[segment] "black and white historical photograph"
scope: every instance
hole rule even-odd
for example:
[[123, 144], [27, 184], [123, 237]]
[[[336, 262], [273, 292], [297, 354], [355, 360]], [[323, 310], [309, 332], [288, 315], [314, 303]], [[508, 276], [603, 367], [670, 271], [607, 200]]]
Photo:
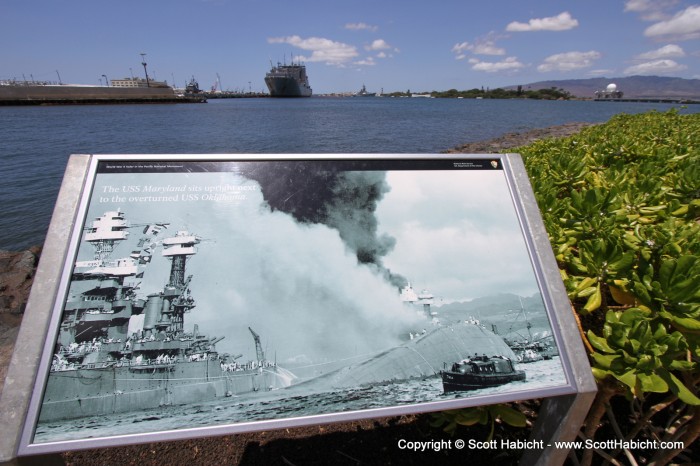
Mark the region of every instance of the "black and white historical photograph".
[[33, 443], [57, 442], [367, 411], [367, 418], [398, 406], [440, 411], [447, 401], [501, 395], [503, 401], [532, 398], [543, 391], [567, 385], [566, 373], [508, 180], [498, 158], [474, 162], [442, 158], [409, 162], [378, 157], [356, 161], [314, 159], [290, 160], [136, 161], [127, 159], [99, 161], [73, 240], [75, 253], [66, 269], [65, 287], [56, 311], [61, 314], [50, 334], [51, 360], [47, 367]]

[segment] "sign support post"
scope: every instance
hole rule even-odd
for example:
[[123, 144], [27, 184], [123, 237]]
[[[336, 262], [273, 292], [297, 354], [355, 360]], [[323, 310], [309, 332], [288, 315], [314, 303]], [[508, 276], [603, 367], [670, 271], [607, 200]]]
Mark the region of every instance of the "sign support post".
[[70, 232], [74, 229], [78, 207], [87, 175], [90, 155], [73, 155], [69, 160], [40, 259], [40, 264], [35, 275], [31, 294], [27, 304], [0, 399], [0, 418], [3, 424], [2, 429], [4, 433], [0, 437], [0, 464], [15, 462], [21, 433], [24, 427], [34, 384], [37, 374], [42, 351], [42, 346], [48, 332], [52, 310], [60, 282], [56, 272], [61, 269], [66, 259], [69, 243]]

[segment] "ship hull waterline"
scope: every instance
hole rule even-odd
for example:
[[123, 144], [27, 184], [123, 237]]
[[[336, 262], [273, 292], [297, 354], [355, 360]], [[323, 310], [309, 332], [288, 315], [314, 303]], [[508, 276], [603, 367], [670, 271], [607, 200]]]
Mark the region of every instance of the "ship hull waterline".
[[208, 360], [176, 364], [129, 366], [116, 366], [53, 372], [47, 383], [39, 420], [47, 422], [136, 411], [176, 405], [183, 405], [267, 390], [281, 388], [285, 385], [276, 374], [274, 367], [253, 369], [231, 372], [221, 371], [218, 361]]
[[311, 89], [304, 87], [296, 80], [290, 77], [266, 77], [265, 80], [267, 86], [270, 92], [270, 97], [310, 97], [312, 94]]
[[453, 392], [474, 390], [499, 386], [508, 383], [516, 381], [526, 381], [526, 373], [523, 371], [517, 371], [513, 373], [496, 375], [467, 374], [455, 373], [446, 371], [442, 373], [443, 388], [445, 392]]
[[166, 87], [154, 87], [148, 88], [136, 87], [132, 88], [60, 85], [14, 85], [0, 85], [0, 106], [45, 105], [88, 105], [111, 104], [143, 104], [202, 103], [207, 102], [205, 98], [198, 96], [181, 96], [176, 94], [172, 88]]

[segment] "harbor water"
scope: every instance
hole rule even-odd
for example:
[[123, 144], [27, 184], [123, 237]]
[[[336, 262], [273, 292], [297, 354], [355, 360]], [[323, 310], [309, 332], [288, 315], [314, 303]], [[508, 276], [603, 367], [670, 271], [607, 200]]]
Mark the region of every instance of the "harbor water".
[[[495, 100], [384, 98], [338, 98], [315, 97], [306, 99], [224, 99], [196, 105], [123, 105], [0, 107], [0, 196], [3, 201], [0, 219], [0, 249], [19, 250], [43, 243], [68, 157], [75, 153], [160, 154], [183, 153], [208, 154], [217, 153], [438, 153], [461, 144], [497, 137], [510, 132], [519, 132], [572, 122], [602, 123], [619, 113], [638, 113], [653, 110], [664, 111], [681, 106], [670, 104], [576, 101]], [[680, 112], [700, 112], [700, 106], [691, 105]]]
[[86, 428], [92, 437], [131, 435], [141, 433], [220, 426], [245, 422], [286, 419], [300, 417], [363, 410], [445, 401], [457, 398], [482, 396], [517, 390], [530, 391], [549, 386], [556, 381], [561, 369], [559, 358], [518, 365], [518, 369], [527, 371], [527, 380], [494, 387], [455, 393], [444, 393], [440, 377], [436, 376], [424, 379], [335, 390], [314, 392], [305, 387], [297, 389], [293, 386], [286, 389], [257, 393], [182, 406], [169, 406], [133, 413], [123, 413], [44, 423], [37, 427], [35, 441], [39, 443], [86, 438]]

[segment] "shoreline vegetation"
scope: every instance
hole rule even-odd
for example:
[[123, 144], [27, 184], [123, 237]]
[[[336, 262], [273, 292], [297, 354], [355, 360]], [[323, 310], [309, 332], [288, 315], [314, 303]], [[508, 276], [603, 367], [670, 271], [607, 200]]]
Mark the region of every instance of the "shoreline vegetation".
[[548, 100], [563, 100], [578, 99], [565, 90], [560, 88], [554, 87], [544, 89], [530, 90], [532, 89], [524, 90], [522, 86], [518, 86], [517, 90], [511, 90], [500, 88], [492, 89], [476, 88], [468, 90], [463, 90], [451, 89], [444, 91], [435, 91], [419, 93], [412, 93], [409, 89], [405, 92], [393, 92], [381, 95], [385, 97], [410, 97], [417, 96], [439, 98], [489, 99], [525, 99]]
[[[581, 439], [608, 440], [683, 440], [686, 450], [606, 450], [603, 454], [625, 464], [662, 464], [700, 461], [700, 452], [689, 449], [700, 434], [699, 384], [700, 326], [700, 115], [684, 116], [674, 111], [618, 116], [603, 124], [575, 123], [507, 134], [490, 140], [471, 142], [444, 151], [448, 153], [522, 153], [572, 306], [581, 322], [581, 331], [600, 390], [581, 433]], [[455, 449], [419, 452], [398, 448], [399, 441], [452, 441], [457, 439], [526, 441], [538, 411], [539, 399], [509, 405], [524, 422], [489, 417], [496, 411], [485, 407], [430, 414], [423, 414], [159, 443], [70, 452], [52, 457], [53, 464], [84, 465], [102, 464], [149, 465], [194, 463], [199, 464], [422, 464], [438, 461], [442, 464], [462, 464], [467, 457], [476, 464], [518, 464], [522, 449], [460, 451]], [[19, 252], [0, 251], [0, 382], [4, 376], [41, 248]], [[572, 451], [578, 465], [598, 464], [605, 458], [590, 450]]]
[[[563, 89], [555, 87], [546, 88], [534, 90], [530, 89], [524, 90], [521, 85], [516, 90], [499, 88], [492, 89], [476, 88], [468, 90], [463, 90], [451, 89], [444, 91], [434, 91], [412, 92], [410, 89], [405, 91], [396, 91], [377, 94], [380, 97], [405, 98], [415, 97], [430, 98], [484, 99], [520, 99], [543, 100], [593, 100], [593, 98], [583, 98], [575, 96]], [[348, 97], [355, 96], [358, 94], [351, 92], [339, 92], [340, 93], [317, 94], [321, 97]]]

